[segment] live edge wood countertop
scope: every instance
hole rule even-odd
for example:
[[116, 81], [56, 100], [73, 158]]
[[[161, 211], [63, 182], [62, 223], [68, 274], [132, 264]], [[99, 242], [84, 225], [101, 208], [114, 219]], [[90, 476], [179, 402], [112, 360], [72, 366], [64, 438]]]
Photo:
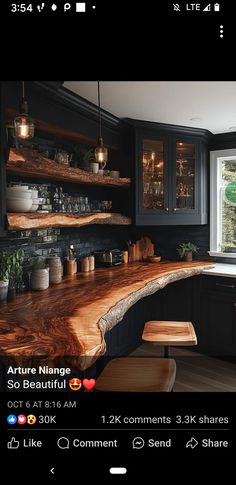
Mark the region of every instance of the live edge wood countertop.
[[202, 262], [172, 262], [150, 263], [136, 262], [112, 268], [103, 268], [87, 273], [79, 273], [74, 276], [66, 276], [60, 284], [52, 286], [48, 290], [31, 292], [21, 294], [13, 301], [0, 305], [0, 356], [14, 358], [32, 359], [38, 357], [47, 357], [51, 359], [65, 357], [77, 358], [77, 364], [81, 371], [91, 366], [97, 358], [106, 352], [104, 335], [122, 319], [127, 310], [139, 300], [161, 289], [172, 282], [199, 274], [207, 267], [213, 267], [212, 263]]

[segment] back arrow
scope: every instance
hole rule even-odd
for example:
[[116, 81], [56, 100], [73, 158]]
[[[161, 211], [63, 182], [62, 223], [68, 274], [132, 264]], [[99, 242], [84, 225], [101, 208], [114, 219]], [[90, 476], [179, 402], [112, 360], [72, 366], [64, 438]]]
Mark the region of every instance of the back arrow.
[[50, 469], [50, 473], [54, 474], [54, 467]]

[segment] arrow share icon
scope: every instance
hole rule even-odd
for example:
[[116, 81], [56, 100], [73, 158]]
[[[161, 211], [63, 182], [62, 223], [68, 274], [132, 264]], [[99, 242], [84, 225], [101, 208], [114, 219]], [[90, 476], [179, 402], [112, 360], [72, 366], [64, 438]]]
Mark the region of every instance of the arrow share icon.
[[198, 445], [198, 441], [193, 437], [186, 443], [186, 448], [191, 447], [193, 449]]

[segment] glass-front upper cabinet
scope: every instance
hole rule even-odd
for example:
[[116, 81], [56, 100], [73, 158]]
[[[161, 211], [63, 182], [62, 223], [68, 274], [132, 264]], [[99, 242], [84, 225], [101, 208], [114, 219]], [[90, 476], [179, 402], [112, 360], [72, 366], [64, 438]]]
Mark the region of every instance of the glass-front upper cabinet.
[[195, 143], [177, 142], [175, 148], [176, 157], [175, 162], [176, 166], [175, 167], [176, 176], [175, 181], [175, 205], [174, 209], [179, 210], [194, 210], [195, 206], [195, 167], [196, 151], [196, 147]]
[[143, 139], [142, 164], [142, 176], [143, 194], [142, 201], [144, 209], [157, 210], [164, 210], [164, 146], [163, 141], [159, 140], [155, 140]]
[[143, 130], [140, 126], [141, 122], [135, 122], [139, 127], [135, 130], [136, 138], [136, 163], [135, 182], [136, 186], [135, 215], [135, 225], [184, 225], [207, 224], [207, 177], [208, 173], [207, 166], [208, 161], [207, 134], [203, 130], [191, 129], [191, 135], [185, 134], [183, 129], [179, 131], [168, 125], [162, 125], [161, 129], [154, 130], [155, 123], [147, 123], [152, 129], [145, 129], [146, 122], [142, 122]]

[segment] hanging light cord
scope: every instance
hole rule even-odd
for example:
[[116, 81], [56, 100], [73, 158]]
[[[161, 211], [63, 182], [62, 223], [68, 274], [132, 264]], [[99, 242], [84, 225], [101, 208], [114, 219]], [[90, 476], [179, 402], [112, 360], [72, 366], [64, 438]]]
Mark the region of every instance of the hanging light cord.
[[101, 114], [100, 99], [100, 83], [98, 80], [98, 102], [99, 118], [99, 138], [101, 138]]
[[25, 97], [25, 83], [26, 82], [22, 81], [22, 94], [23, 100]]

